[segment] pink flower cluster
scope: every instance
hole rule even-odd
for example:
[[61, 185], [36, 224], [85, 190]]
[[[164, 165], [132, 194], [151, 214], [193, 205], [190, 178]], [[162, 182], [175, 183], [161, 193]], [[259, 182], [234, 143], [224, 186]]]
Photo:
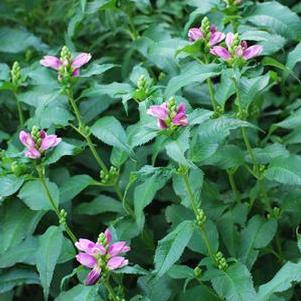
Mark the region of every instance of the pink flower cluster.
[[[212, 25], [210, 28], [210, 38], [209, 42], [210, 46], [213, 46], [224, 40], [225, 36], [225, 34], [221, 32], [218, 31], [216, 26]], [[195, 28], [191, 28], [188, 33], [188, 37], [191, 42], [193, 42], [197, 40], [205, 38], [204, 37], [204, 35], [200, 28], [199, 28], [193, 27]]]
[[164, 102], [163, 104], [150, 106], [151, 107], [147, 110], [147, 114], [157, 118], [157, 124], [160, 129], [165, 129], [171, 126], [171, 125], [180, 126], [187, 126], [188, 124], [188, 119], [186, 113], [186, 107], [184, 103], [181, 103], [178, 107], [174, 106], [169, 106], [169, 102]]
[[234, 45], [234, 41], [235, 35], [231, 32], [226, 35], [226, 37], [225, 41], [227, 48], [220, 46], [215, 46], [210, 50], [211, 54], [212, 54], [221, 58], [225, 60], [228, 60], [237, 57], [242, 58], [246, 60], [248, 60], [255, 57], [260, 55], [263, 49], [261, 45], [255, 45], [248, 47], [248, 45], [246, 41], [242, 41], [236, 46]]
[[[80, 54], [73, 59], [72, 59], [71, 63], [72, 75], [73, 77], [79, 76], [81, 67], [89, 62], [91, 58], [91, 54], [87, 53], [80, 53]], [[69, 63], [68, 61], [60, 59], [60, 58], [53, 56], [52, 56], [46, 55], [48, 56], [44, 56], [42, 60], [40, 60], [40, 64], [46, 67], [47, 67], [51, 68], [55, 70], [59, 70], [62, 67], [66, 67]]]
[[[216, 26], [210, 26], [210, 37], [209, 44], [211, 48], [210, 51], [211, 54], [219, 57], [227, 61], [228, 60], [238, 57], [239, 58], [243, 58], [244, 60], [248, 60], [255, 57], [260, 55], [263, 49], [261, 45], [255, 45], [248, 47], [247, 41], [241, 41], [238, 45], [234, 45], [235, 35], [231, 32], [227, 34], [225, 39], [225, 34], [217, 30]], [[204, 35], [200, 28], [191, 28], [188, 33], [189, 40], [193, 42], [200, 39], [204, 39]], [[223, 42], [224, 38], [227, 48], [216, 44]]]
[[93, 242], [87, 239], [80, 239], [75, 244], [78, 250], [83, 251], [79, 253], [76, 257], [77, 261], [84, 266], [89, 268], [91, 270], [88, 275], [85, 282], [86, 285], [92, 285], [96, 283], [100, 277], [102, 272], [105, 273], [108, 271], [118, 269], [123, 267], [128, 264], [128, 260], [123, 257], [118, 255], [130, 251], [130, 247], [123, 241], [112, 243], [112, 237], [111, 233], [108, 229], [103, 233], [101, 233], [97, 242]]
[[39, 137], [37, 139], [32, 136], [32, 134], [22, 131], [20, 132], [19, 137], [20, 141], [27, 149], [25, 153], [25, 156], [31, 159], [36, 159], [40, 158], [43, 153], [47, 150], [54, 147], [60, 143], [61, 142], [61, 138], [59, 138], [55, 135], [47, 135], [47, 134], [44, 130], [40, 130], [38, 134]]

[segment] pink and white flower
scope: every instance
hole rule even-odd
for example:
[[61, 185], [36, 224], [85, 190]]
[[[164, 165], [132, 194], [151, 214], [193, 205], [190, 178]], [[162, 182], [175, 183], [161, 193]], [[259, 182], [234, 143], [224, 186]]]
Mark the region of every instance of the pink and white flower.
[[246, 41], [241, 41], [238, 46], [234, 47], [233, 46], [234, 39], [235, 35], [231, 32], [226, 35], [226, 39], [225, 40], [227, 48], [220, 46], [214, 46], [210, 51], [210, 53], [223, 59], [224, 60], [228, 60], [236, 57], [241, 58], [248, 60], [255, 57], [260, 55], [262, 53], [263, 47], [260, 45], [255, 45], [248, 47], [248, 45]]
[[84, 266], [91, 269], [85, 281], [85, 285], [92, 285], [96, 283], [100, 277], [102, 271], [108, 271], [118, 269], [128, 265], [128, 260], [121, 256], [120, 255], [129, 251], [130, 251], [130, 247], [123, 241], [112, 243], [112, 237], [111, 233], [108, 229], [100, 235], [101, 239], [99, 239], [96, 243], [87, 239], [79, 239], [79, 241], [75, 243], [75, 245], [79, 251], [83, 251], [76, 255], [77, 261]]
[[182, 103], [177, 107], [176, 107], [175, 111], [169, 109], [168, 107], [168, 103], [164, 102], [163, 104], [150, 106], [151, 107], [147, 110], [147, 114], [157, 118], [157, 122], [158, 128], [162, 129], [166, 129], [167, 128], [171, 125], [182, 126], [186, 126], [189, 124], [188, 119], [186, 113], [186, 107], [184, 103]]
[[[225, 34], [221, 32], [218, 31], [216, 26], [212, 25], [210, 28], [210, 34], [209, 45], [212, 46], [213, 46], [224, 40], [225, 36]], [[188, 32], [188, 35], [189, 41], [193, 42], [197, 40], [205, 38], [204, 37], [204, 35], [200, 28], [190, 28]]]
[[20, 141], [26, 148], [27, 149], [24, 154], [27, 157], [31, 159], [39, 159], [45, 151], [56, 146], [61, 142], [61, 138], [59, 138], [55, 135], [47, 135], [47, 133], [43, 130], [42, 130], [38, 133], [38, 137], [34, 138], [31, 133], [28, 133], [22, 130], [19, 134], [19, 139]]
[[[72, 70], [72, 76], [76, 77], [79, 76], [81, 67], [89, 62], [91, 58], [91, 54], [89, 53], [80, 53], [80, 54], [75, 57], [75, 58], [71, 60], [70, 66]], [[46, 67], [51, 68], [58, 71], [60, 67], [65, 66], [69, 63], [57, 57], [53, 56], [46, 55], [40, 60], [40, 64]]]

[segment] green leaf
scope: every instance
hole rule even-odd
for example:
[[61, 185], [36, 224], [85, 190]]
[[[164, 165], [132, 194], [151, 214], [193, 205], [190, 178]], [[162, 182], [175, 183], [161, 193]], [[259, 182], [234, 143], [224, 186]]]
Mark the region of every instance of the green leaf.
[[294, 129], [301, 126], [301, 108], [296, 111], [291, 113], [287, 118], [282, 121], [277, 123], [276, 126], [287, 129]]
[[43, 235], [39, 237], [39, 246], [37, 252], [37, 268], [40, 276], [41, 284], [43, 288], [44, 297], [46, 300], [48, 299], [49, 289], [52, 279], [54, 270], [60, 254], [62, 246], [63, 240], [63, 236], [62, 231], [59, 227], [51, 226], [47, 230]]
[[34, 265], [36, 261], [35, 258], [35, 254], [37, 249], [38, 243], [37, 238], [32, 236], [30, 236], [18, 245], [14, 245], [11, 247], [6, 251], [2, 253], [0, 251], [0, 268], [5, 268], [13, 266], [17, 263], [23, 263], [27, 264]]
[[160, 189], [164, 187], [166, 183], [170, 178], [172, 174], [172, 170], [165, 168], [153, 168], [153, 175], [149, 176], [144, 182], [136, 187], [134, 193], [134, 204], [136, 220], [138, 226], [141, 231], [143, 227], [144, 221], [143, 209], [148, 205], [149, 205], [154, 198], [156, 194]]
[[287, 262], [277, 273], [273, 278], [273, 279], [259, 287], [258, 294], [256, 300], [261, 301], [266, 301], [270, 300], [271, 296], [275, 293], [283, 292], [287, 290], [296, 282], [301, 282], [301, 263], [300, 261], [297, 263]]
[[170, 139], [170, 140], [165, 146], [166, 152], [169, 157], [178, 163], [189, 167], [194, 167], [194, 164], [187, 160], [185, 156], [185, 152], [188, 150], [189, 146], [189, 141], [190, 133], [188, 128], [187, 128], [175, 139]]
[[111, 197], [104, 195], [100, 195], [97, 197], [92, 201], [88, 203], [87, 202], [83, 203], [81, 203], [77, 206], [75, 207], [74, 212], [75, 214], [84, 215], [95, 215], [107, 212], [121, 213], [124, 211], [121, 203]]
[[293, 12], [287, 7], [283, 5], [276, 1], [271, 1], [264, 3], [257, 3], [255, 8], [247, 18], [248, 21], [256, 25], [261, 28], [266, 28], [272, 32], [283, 36], [289, 39], [300, 40], [301, 36], [301, 21], [297, 14]]
[[11, 195], [17, 192], [22, 185], [24, 181], [24, 178], [22, 177], [16, 177], [15, 175], [11, 174], [9, 175], [1, 176], [0, 179], [0, 188], [1, 186], [0, 195], [0, 199]]
[[242, 77], [239, 82], [239, 87], [241, 95], [240, 101], [243, 106], [247, 107], [250, 105], [257, 95], [258, 95], [265, 90], [264, 89], [268, 87], [270, 79], [270, 77], [269, 73], [265, 74], [265, 75], [250, 79], [245, 77]]
[[63, 141], [58, 145], [56, 146], [48, 157], [45, 162], [47, 164], [51, 164], [55, 163], [60, 160], [63, 156], [70, 156], [75, 154], [76, 146], [75, 146], [64, 141]]
[[292, 51], [288, 53], [286, 65], [287, 68], [291, 70], [295, 67], [297, 63], [301, 61], [301, 42], [296, 45], [296, 46]]
[[233, 75], [233, 70], [231, 69], [225, 69], [227, 70], [223, 70], [221, 74], [221, 80], [219, 84], [217, 85], [216, 94], [216, 99], [219, 104], [223, 106], [226, 102], [235, 92], [235, 87], [234, 83], [232, 79]]
[[271, 241], [276, 233], [277, 229], [277, 224], [276, 220], [270, 219], [272, 220], [266, 220], [258, 215], [254, 215], [249, 221], [247, 226], [241, 233], [241, 239], [238, 256], [240, 260], [240, 262], [246, 264], [250, 269], [257, 258], [259, 253], [259, 249], [266, 247]]
[[105, 143], [112, 146], [116, 147], [132, 155], [133, 154], [131, 148], [128, 143], [126, 134], [122, 126], [118, 120], [114, 117], [110, 116], [107, 116], [102, 118], [95, 122], [91, 129], [92, 133], [99, 139]]
[[265, 172], [265, 177], [272, 181], [276, 181], [283, 184], [290, 185], [296, 185], [301, 186], [301, 171], [300, 167], [301, 161], [301, 157], [296, 155], [291, 154], [289, 157], [285, 156], [276, 157], [275, 159], [272, 159], [268, 168]]
[[[33, 180], [26, 183], [19, 192], [18, 196], [30, 209], [35, 210], [54, 210], [50, 203], [46, 192], [40, 180]], [[59, 203], [59, 190], [56, 184], [51, 182], [47, 179], [47, 185], [53, 199], [56, 205], [60, 204]]]
[[98, 287], [97, 285], [91, 286], [85, 286], [81, 284], [79, 284], [74, 287], [68, 291], [64, 292], [61, 292], [59, 296], [54, 300], [57, 301], [99, 301], [104, 300], [99, 297], [99, 296], [97, 292], [98, 291]]
[[205, 65], [201, 65], [195, 62], [192, 62], [183, 67], [180, 75], [173, 77], [169, 82], [166, 88], [165, 93], [166, 97], [172, 96], [180, 89], [188, 85], [196, 82], [201, 83], [207, 79], [215, 76], [219, 75], [221, 71], [221, 67], [216, 64]]
[[38, 275], [34, 272], [30, 270], [18, 268], [18, 269], [9, 270], [4, 272], [0, 274], [0, 293], [3, 293], [9, 291], [15, 287], [16, 286], [18, 286], [22, 284], [38, 284], [40, 283]]
[[208, 287], [204, 285], [204, 286], [197, 285], [197, 286], [188, 289], [180, 294], [179, 301], [202, 301], [206, 300], [215, 301], [221, 301], [221, 299], [215, 294], [213, 290]]
[[22, 28], [0, 27], [0, 37], [1, 43], [0, 48], [0, 52], [9, 53], [16, 53], [23, 52], [29, 48], [29, 47], [33, 47], [38, 50], [47, 50], [48, 47], [38, 38], [24, 29]]
[[215, 275], [211, 281], [213, 286], [215, 290], [221, 298], [225, 298], [228, 301], [242, 301], [257, 300], [255, 290], [253, 284], [252, 277], [246, 266], [242, 264], [237, 262], [232, 265], [225, 271], [217, 271]]
[[159, 242], [156, 250], [154, 262], [155, 262], [155, 269], [157, 273], [158, 277], [160, 277], [164, 275], [181, 256], [191, 237], [193, 233], [194, 229], [194, 223], [191, 221], [184, 221], [175, 228], [175, 229], [162, 239]]
[[194, 270], [191, 268], [185, 265], [177, 265], [175, 264], [170, 268], [168, 272], [168, 276], [174, 279], [179, 279], [194, 278], [195, 276]]
[[95, 181], [90, 176], [86, 175], [77, 175], [68, 179], [60, 188], [60, 193], [61, 201], [62, 203], [67, 202], [71, 200], [76, 196], [83, 190], [89, 186], [89, 185], [93, 185]]
[[80, 73], [80, 77], [89, 77], [95, 75], [100, 75], [116, 66], [117, 65], [111, 64], [102, 64], [100, 65], [95, 63], [91, 63], [85, 70]]
[[20, 202], [16, 200], [12, 201], [14, 202], [6, 203], [0, 207], [0, 218], [1, 222], [0, 233], [1, 240], [0, 249], [1, 254], [7, 251], [11, 248], [16, 246], [22, 242], [25, 238], [33, 233], [44, 212], [38, 212], [32, 211]]

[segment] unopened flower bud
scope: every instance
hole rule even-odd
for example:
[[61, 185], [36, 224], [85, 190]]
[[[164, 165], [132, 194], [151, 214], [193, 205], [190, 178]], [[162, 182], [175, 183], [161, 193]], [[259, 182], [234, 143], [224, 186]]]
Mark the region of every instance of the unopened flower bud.
[[178, 167], [177, 172], [178, 173], [181, 175], [186, 175], [188, 172], [188, 167], [187, 167], [183, 165], [182, 165]]
[[208, 40], [210, 37], [210, 22], [208, 18], [209, 17], [204, 17], [201, 23], [201, 28], [200, 26], [201, 31], [203, 34], [205, 39]]
[[13, 64], [11, 71], [11, 80], [13, 84], [17, 87], [21, 84], [21, 69], [19, 64], [16, 60]]
[[194, 270], [194, 274], [196, 278], [198, 278], [202, 275], [202, 271], [200, 267], [198, 265]]
[[32, 137], [35, 139], [39, 139], [40, 137], [40, 131], [39, 127], [35, 126], [33, 126], [31, 132]]
[[62, 208], [59, 214], [59, 222], [61, 225], [65, 225], [66, 224], [67, 212], [63, 209]]
[[223, 254], [221, 254], [223, 253], [219, 251], [215, 254], [214, 259], [215, 257], [215, 263], [218, 268], [218, 269], [223, 270], [225, 271], [228, 267], [228, 264]]
[[202, 228], [202, 226], [203, 228], [206, 221], [207, 218], [203, 210], [201, 209], [197, 209], [196, 221], [197, 221], [198, 226]]
[[98, 238], [97, 242], [102, 245], [106, 245], [107, 244], [106, 237], [104, 233], [100, 233], [98, 237]]
[[71, 52], [67, 46], [63, 46], [60, 54], [60, 59], [61, 57], [62, 62], [66, 62], [70, 63], [71, 59], [72, 59], [72, 55]]

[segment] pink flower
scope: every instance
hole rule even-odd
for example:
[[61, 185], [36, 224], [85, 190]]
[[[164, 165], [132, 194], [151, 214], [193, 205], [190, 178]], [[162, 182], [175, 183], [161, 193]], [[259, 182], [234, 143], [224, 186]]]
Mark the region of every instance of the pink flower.
[[157, 122], [158, 128], [162, 129], [166, 129], [167, 128], [171, 125], [182, 126], [187, 126], [188, 124], [188, 119], [186, 113], [186, 107], [184, 103], [181, 103], [178, 107], [171, 111], [168, 107], [168, 103], [164, 102], [163, 104], [150, 106], [151, 107], [147, 110], [147, 114], [157, 118]]
[[[210, 29], [210, 38], [209, 42], [210, 46], [213, 46], [222, 41], [225, 37], [224, 33], [220, 32], [217, 31], [217, 27], [213, 25], [212, 25]], [[200, 39], [204, 38], [204, 34], [202, 32], [200, 28], [191, 28], [188, 33], [188, 35], [189, 41], [193, 42]]]
[[129, 261], [122, 256], [118, 256], [121, 254], [130, 251], [130, 247], [124, 241], [120, 241], [115, 243], [111, 243], [112, 239], [111, 232], [107, 229], [105, 232], [100, 234], [99, 239], [96, 243], [86, 239], [80, 239], [75, 244], [78, 250], [83, 251], [76, 255], [76, 258], [79, 263], [88, 268], [91, 269], [85, 281], [85, 285], [92, 285], [96, 283], [100, 277], [102, 271], [114, 270], [126, 266]]
[[[80, 70], [81, 67], [89, 62], [91, 58], [91, 54], [89, 53], [81, 53], [75, 57], [71, 62], [72, 76], [76, 77], [79, 76]], [[58, 70], [61, 66], [65, 66], [68, 62], [67, 63], [60, 59], [54, 56], [45, 56], [40, 60], [40, 64], [46, 67], [53, 68], [51, 69]]]
[[226, 39], [225, 40], [227, 48], [225, 48], [221, 46], [214, 46], [210, 51], [210, 53], [221, 58], [225, 60], [228, 60], [232, 58], [239, 57], [244, 58], [242, 59], [248, 60], [255, 57], [260, 55], [263, 49], [264, 48], [260, 45], [254, 45], [250, 47], [248, 47], [248, 45], [246, 41], [241, 41], [239, 45], [235, 47], [233, 47], [234, 38], [234, 34], [230, 32], [226, 35]]
[[19, 139], [22, 144], [27, 148], [26, 152], [23, 154], [27, 157], [31, 159], [39, 159], [43, 153], [44, 152], [50, 148], [52, 148], [59, 144], [61, 142], [61, 138], [59, 138], [55, 135], [47, 135], [45, 131], [41, 130], [38, 134], [38, 139], [34, 138], [31, 133], [28, 133], [24, 131], [21, 131], [19, 135]]

